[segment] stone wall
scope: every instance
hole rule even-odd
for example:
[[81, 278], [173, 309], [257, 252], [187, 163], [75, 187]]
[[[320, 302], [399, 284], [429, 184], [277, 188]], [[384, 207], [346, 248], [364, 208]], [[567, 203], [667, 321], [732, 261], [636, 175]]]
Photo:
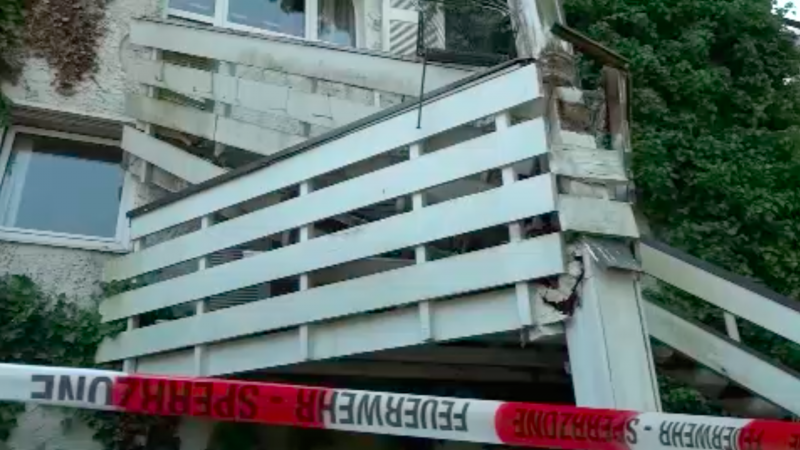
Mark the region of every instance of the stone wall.
[[[305, 76], [249, 66], [236, 65], [234, 70], [237, 77], [262, 83], [288, 87], [304, 93], [316, 94], [346, 101], [373, 108], [373, 112], [396, 105], [410, 98], [398, 94], [370, 89], [358, 86], [343, 84]], [[254, 124], [261, 127], [307, 138], [314, 137], [331, 129], [321, 125], [307, 122], [278, 113], [268, 113], [234, 105], [230, 110], [230, 117], [240, 121]], [[322, 116], [331, 113], [322, 109], [313, 113]]]

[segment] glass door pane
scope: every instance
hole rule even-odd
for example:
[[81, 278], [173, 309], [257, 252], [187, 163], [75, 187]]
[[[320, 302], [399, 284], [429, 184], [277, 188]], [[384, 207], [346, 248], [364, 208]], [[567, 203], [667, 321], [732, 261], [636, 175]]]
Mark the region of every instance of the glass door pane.
[[229, 0], [228, 21], [231, 23], [289, 35], [303, 37], [305, 29], [305, 0]]
[[176, 10], [183, 11], [213, 18], [215, 11], [215, 0], [169, 0], [169, 8]]
[[352, 0], [319, 0], [318, 38], [322, 41], [344, 46], [356, 47], [356, 36], [355, 13], [353, 2]]

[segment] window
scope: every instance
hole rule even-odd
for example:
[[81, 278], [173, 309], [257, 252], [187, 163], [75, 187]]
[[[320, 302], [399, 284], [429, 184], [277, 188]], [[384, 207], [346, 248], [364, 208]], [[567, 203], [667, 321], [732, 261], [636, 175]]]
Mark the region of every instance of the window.
[[122, 210], [127, 210], [127, 194], [125, 173], [121, 165], [122, 151], [115, 141], [23, 127], [12, 127], [6, 137], [0, 157], [0, 239], [106, 250], [123, 250], [125, 246], [124, 238], [125, 224], [121, 219]]
[[356, 29], [355, 16], [352, 0], [322, 0], [319, 5], [318, 24], [318, 38], [323, 41], [345, 46], [356, 46], [354, 29]]
[[169, 15], [212, 24], [217, 26], [248, 31], [272, 33], [322, 41], [344, 46], [356, 46], [356, 18], [353, 0], [169, 0]]

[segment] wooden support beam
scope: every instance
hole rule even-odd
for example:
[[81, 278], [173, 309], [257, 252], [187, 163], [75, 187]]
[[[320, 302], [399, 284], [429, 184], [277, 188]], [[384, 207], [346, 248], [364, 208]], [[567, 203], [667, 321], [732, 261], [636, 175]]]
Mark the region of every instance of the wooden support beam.
[[642, 411], [656, 411], [660, 409], [660, 401], [648, 333], [645, 324], [638, 284], [633, 273], [601, 265], [600, 260], [592, 256], [593, 251], [585, 243], [582, 249], [584, 269], [583, 282], [579, 286], [580, 303], [567, 324], [567, 339], [569, 351], [571, 372], [578, 406], [609, 407]]

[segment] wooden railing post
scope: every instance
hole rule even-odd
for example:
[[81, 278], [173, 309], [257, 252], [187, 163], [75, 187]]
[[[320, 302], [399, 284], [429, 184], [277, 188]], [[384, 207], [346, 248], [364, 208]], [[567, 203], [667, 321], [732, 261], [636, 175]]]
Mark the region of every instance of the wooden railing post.
[[[561, 228], [576, 243], [572, 250], [582, 271], [568, 301], [573, 307], [566, 327], [571, 371], [577, 404], [582, 406], [653, 411], [661, 409], [649, 336], [644, 318], [639, 278], [640, 264], [631, 250], [640, 233], [633, 213], [629, 171], [626, 163], [630, 158], [630, 130], [628, 113], [627, 74], [616, 68], [606, 67], [604, 71], [603, 111], [592, 111], [585, 92], [579, 90], [573, 55], [553, 43], [545, 48], [539, 61], [548, 104], [547, 119], [550, 124], [551, 168], [558, 178], [559, 194], [559, 216]], [[607, 113], [607, 130], [604, 123], [597, 131], [591, 119], [594, 113]], [[610, 133], [611, 149], [605, 149], [598, 145], [598, 133]], [[579, 35], [575, 44], [594, 45]]]
[[[206, 345], [196, 345], [194, 348], [194, 372], [195, 376], [202, 376], [206, 375], [207, 368], [206, 367], [207, 362], [206, 357]], [[201, 315], [207, 312], [208, 303], [206, 299], [201, 299], [195, 302], [195, 315]], [[200, 226], [201, 230], [206, 229], [212, 225], [212, 215], [202, 216]], [[209, 262], [208, 256], [203, 256], [198, 261], [198, 271], [208, 270]]]
[[[517, 282], [515, 286], [516, 299], [521, 328], [526, 329], [534, 325], [531, 303], [531, 293], [528, 282]], [[495, 116], [495, 124], [497, 133], [505, 130], [511, 126], [511, 117], [509, 111], [505, 111]], [[523, 238], [523, 230], [522, 223], [518, 222], [508, 224], [509, 242], [520, 242]], [[509, 185], [517, 181], [517, 175], [514, 166], [506, 166], [501, 169], [502, 185]]]
[[[423, 341], [431, 341], [434, 339], [431, 319], [430, 301], [421, 301], [418, 306], [419, 310], [421, 337]], [[428, 259], [428, 254], [426, 245], [425, 244], [414, 247], [415, 257], [415, 264], [424, 264]], [[417, 211], [425, 207], [425, 198], [423, 192], [416, 192], [412, 194], [412, 210]], [[414, 143], [409, 148], [409, 159], [415, 159], [421, 157], [423, 152], [423, 143]]]

